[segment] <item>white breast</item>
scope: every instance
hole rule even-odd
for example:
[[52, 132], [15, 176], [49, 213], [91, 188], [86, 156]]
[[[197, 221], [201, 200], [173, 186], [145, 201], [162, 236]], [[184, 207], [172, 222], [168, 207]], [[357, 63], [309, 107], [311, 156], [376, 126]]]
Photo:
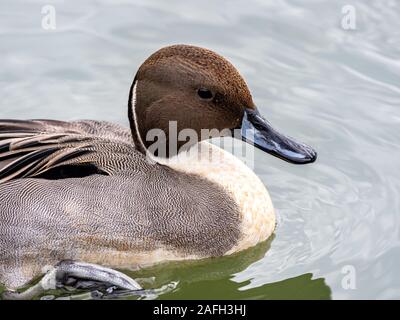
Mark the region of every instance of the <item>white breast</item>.
[[176, 170], [201, 176], [219, 185], [230, 194], [237, 204], [240, 210], [241, 228], [242, 236], [237, 245], [230, 250], [227, 254], [231, 254], [235, 252], [241, 251], [255, 245], [267, 239], [273, 233], [275, 226], [275, 212], [269, 194], [267, 190], [259, 178], [240, 160], [231, 154], [216, 146], [206, 141], [202, 141], [187, 152], [180, 153], [178, 156], [168, 159], [152, 158], [157, 162], [167, 165]]

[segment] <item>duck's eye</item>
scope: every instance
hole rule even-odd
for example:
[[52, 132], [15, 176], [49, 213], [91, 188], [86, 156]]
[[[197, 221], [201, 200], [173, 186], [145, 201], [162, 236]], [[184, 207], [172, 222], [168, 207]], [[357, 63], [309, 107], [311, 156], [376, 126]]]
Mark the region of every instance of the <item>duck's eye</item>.
[[209, 100], [213, 98], [213, 95], [211, 91], [207, 89], [203, 88], [199, 88], [201, 89], [198, 89], [198, 94], [200, 98], [207, 100]]

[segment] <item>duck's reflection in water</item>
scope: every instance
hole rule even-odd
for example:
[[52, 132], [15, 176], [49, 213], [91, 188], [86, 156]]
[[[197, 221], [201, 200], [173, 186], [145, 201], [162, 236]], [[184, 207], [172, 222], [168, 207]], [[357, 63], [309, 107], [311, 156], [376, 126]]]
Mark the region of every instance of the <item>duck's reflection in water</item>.
[[145, 287], [161, 287], [167, 283], [176, 282], [177, 284], [175, 288], [157, 296], [158, 299], [280, 299], [331, 299], [331, 289], [328, 287], [323, 278], [313, 279], [311, 273], [304, 274], [296, 277], [277, 282], [267, 284], [246, 290], [240, 289], [249, 284], [250, 280], [238, 283], [232, 280], [233, 275], [243, 271], [252, 264], [263, 258], [270, 247], [274, 237], [273, 235], [270, 239], [254, 247], [240, 253], [220, 258], [191, 261], [166, 263], [134, 272], [126, 271], [127, 274], [135, 278], [143, 279], [142, 285]]

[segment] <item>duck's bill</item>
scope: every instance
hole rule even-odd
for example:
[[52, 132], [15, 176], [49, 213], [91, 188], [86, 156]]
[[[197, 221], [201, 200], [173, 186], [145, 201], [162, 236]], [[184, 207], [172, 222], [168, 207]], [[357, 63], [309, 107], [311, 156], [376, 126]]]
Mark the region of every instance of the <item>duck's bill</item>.
[[241, 132], [242, 140], [247, 142], [268, 153], [288, 162], [295, 164], [305, 164], [314, 162], [318, 155], [314, 149], [307, 145], [296, 141], [292, 138], [282, 134], [275, 130], [268, 121], [261, 116], [257, 109], [246, 109], [242, 123]]

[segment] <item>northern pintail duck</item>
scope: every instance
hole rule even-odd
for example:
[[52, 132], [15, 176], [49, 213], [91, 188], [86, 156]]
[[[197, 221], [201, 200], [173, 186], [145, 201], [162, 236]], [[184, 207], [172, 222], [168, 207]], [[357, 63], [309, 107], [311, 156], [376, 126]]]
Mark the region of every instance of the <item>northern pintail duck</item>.
[[[268, 192], [258, 177], [239, 160], [232, 155], [205, 141], [201, 133], [203, 129], [217, 129], [218, 133], [241, 129], [242, 139], [264, 151], [293, 163], [303, 164], [315, 161], [317, 155], [313, 149], [275, 131], [257, 110], [246, 83], [232, 64], [219, 55], [207, 49], [185, 45], [176, 45], [163, 48], [151, 55], [140, 67], [131, 86], [128, 105], [130, 130], [119, 125], [101, 121], [0, 120], [0, 282], [9, 288], [18, 288], [43, 272], [43, 267], [67, 260], [118, 268], [147, 265], [169, 260], [197, 259], [227, 255], [246, 249], [268, 238], [275, 228], [275, 214]], [[197, 134], [194, 143], [179, 135], [187, 128]], [[171, 123], [175, 124], [179, 137], [170, 135]], [[156, 140], [160, 148], [152, 149]], [[171, 142], [176, 143], [177, 148], [170, 148]], [[157, 136], [157, 132], [165, 132], [164, 136]], [[196, 147], [197, 153], [188, 152]]]

